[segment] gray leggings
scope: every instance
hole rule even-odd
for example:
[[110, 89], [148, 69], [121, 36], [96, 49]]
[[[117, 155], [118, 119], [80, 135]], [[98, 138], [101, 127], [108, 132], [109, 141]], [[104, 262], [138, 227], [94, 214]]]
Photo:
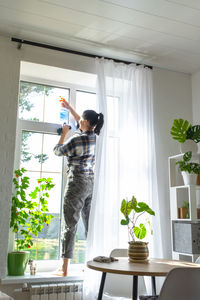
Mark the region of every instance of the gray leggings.
[[67, 182], [65, 189], [64, 204], [63, 208], [64, 218], [65, 223], [62, 234], [62, 258], [72, 258], [74, 249], [75, 241], [75, 237], [77, 229], [78, 222], [80, 218], [80, 213], [82, 216], [82, 218], [85, 229], [85, 233], [87, 237], [89, 217], [91, 205], [94, 178], [93, 175], [87, 175], [68, 171]]

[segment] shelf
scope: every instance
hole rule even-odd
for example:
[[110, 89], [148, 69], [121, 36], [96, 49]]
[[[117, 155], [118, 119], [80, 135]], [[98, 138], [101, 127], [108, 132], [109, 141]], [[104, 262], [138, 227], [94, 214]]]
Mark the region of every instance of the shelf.
[[178, 185], [180, 186], [175, 186], [169, 188], [171, 189], [186, 189], [187, 188], [200, 190], [200, 185]]
[[[176, 162], [180, 160], [182, 160], [182, 158], [184, 154], [177, 154], [179, 155], [172, 156], [168, 158], [168, 162], [169, 176], [169, 186], [171, 187], [180, 186], [184, 185], [182, 175], [178, 168], [178, 165], [176, 165]], [[196, 162], [200, 163], [200, 153], [195, 153], [197, 154], [193, 154], [192, 157], [191, 162]]]
[[[168, 162], [169, 171], [170, 203], [171, 234], [172, 240], [172, 254], [174, 259], [193, 261], [194, 262], [200, 255], [200, 185], [184, 185], [182, 175], [178, 168], [177, 162], [182, 159], [184, 154], [180, 154], [169, 157]], [[191, 161], [200, 163], [200, 153], [192, 155]], [[187, 214], [189, 214], [189, 218], [186, 218]], [[183, 252], [176, 252], [181, 251]]]
[[182, 222], [180, 221], [187, 222], [192, 222], [190, 221], [196, 222], [200, 222], [200, 218], [198, 219], [184, 218], [176, 218], [171, 221], [178, 221]]
[[[185, 153], [179, 153], [181, 154], [174, 155], [169, 157], [169, 159], [175, 159], [173, 160], [181, 159], [182, 159], [182, 158], [184, 154]], [[193, 159], [199, 159], [200, 157], [200, 153], [193, 153], [192, 156]]]
[[181, 260], [191, 262], [195, 262], [200, 255], [200, 254], [193, 254], [181, 253], [173, 251], [172, 254], [173, 259], [177, 260]]

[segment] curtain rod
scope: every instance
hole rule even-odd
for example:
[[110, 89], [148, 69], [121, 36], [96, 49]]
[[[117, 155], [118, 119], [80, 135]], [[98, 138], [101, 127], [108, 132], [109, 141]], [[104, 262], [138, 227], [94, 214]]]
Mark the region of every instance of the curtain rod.
[[[57, 51], [69, 53], [73, 54], [87, 57], [94, 58], [99, 57], [97, 58], [102, 58], [102, 56], [96, 55], [89, 53], [82, 52], [69, 49], [67, 49], [50, 45], [36, 42], [16, 38], [12, 37], [10, 41], [19, 43], [18, 49], [20, 49], [23, 43], [24, 44], [44, 48]], [[121, 63], [130, 64], [135, 62], [132, 62], [121, 60], [116, 59], [108, 57], [103, 57], [106, 59], [111, 59], [116, 62]], [[153, 67], [148, 65], [143, 65], [148, 68], [153, 69]], [[143, 64], [137, 63], [134, 64], [138, 65], [142, 65]]]

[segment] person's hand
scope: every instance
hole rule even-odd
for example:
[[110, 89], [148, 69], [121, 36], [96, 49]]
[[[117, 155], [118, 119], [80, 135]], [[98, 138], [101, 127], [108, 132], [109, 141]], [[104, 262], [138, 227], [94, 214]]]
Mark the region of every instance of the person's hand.
[[71, 108], [70, 107], [69, 103], [64, 99], [63, 101], [62, 99], [61, 106], [66, 108], [67, 109]]
[[62, 136], [66, 136], [70, 129], [70, 126], [66, 124], [63, 124], [62, 129], [62, 135], [61, 133]]

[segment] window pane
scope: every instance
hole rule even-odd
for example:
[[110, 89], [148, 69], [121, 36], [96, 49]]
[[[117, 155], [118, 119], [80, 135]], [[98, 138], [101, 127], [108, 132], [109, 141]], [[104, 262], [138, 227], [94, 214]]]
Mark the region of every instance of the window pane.
[[27, 171], [26, 176], [30, 177], [30, 189], [26, 192], [30, 193], [34, 189], [37, 179], [45, 177], [46, 178], [50, 177], [55, 185], [53, 189], [49, 191], [48, 205], [49, 213], [54, 216], [49, 225], [50, 226], [45, 225], [39, 234], [37, 239], [34, 240], [34, 245], [29, 249], [32, 259], [59, 259], [60, 229], [60, 221], [61, 199], [62, 173], [62, 159], [54, 155], [53, 148], [57, 144], [58, 137], [53, 135], [22, 131], [22, 138], [21, 163], [20, 167], [24, 167]]
[[44, 156], [42, 157], [43, 152], [42, 154], [41, 152], [42, 148], [42, 134], [25, 131], [22, 132], [21, 151], [21, 166], [28, 170], [35, 171], [39, 171], [40, 169], [40, 164], [41, 166], [40, 160], [43, 159], [43, 160], [48, 156], [44, 152]]
[[61, 172], [62, 166], [62, 161], [59, 157], [54, 155], [53, 150], [54, 146], [58, 143], [58, 136], [54, 135], [37, 133], [33, 132], [24, 131], [22, 132], [21, 151], [21, 164], [25, 169], [33, 171], [50, 172]]
[[69, 89], [60, 88], [33, 83], [25, 82], [21, 81], [20, 84], [19, 108], [19, 118], [26, 120], [33, 120], [43, 122], [56, 123], [60, 123], [59, 116], [60, 107], [59, 96], [69, 99]]
[[43, 117], [43, 112], [44, 92], [44, 87], [43, 85], [25, 82], [20, 82], [19, 106], [19, 118], [27, 120], [31, 120], [42, 121]]
[[95, 110], [96, 112], [96, 94], [92, 93], [85, 92], [79, 91], [77, 91], [76, 94], [76, 110], [79, 115], [82, 115], [83, 111], [86, 110], [90, 109], [91, 110]]
[[69, 99], [69, 89], [51, 87], [47, 86], [46, 88], [45, 86], [45, 96], [44, 115], [44, 122], [55, 123], [62, 123], [60, 120], [60, 110], [61, 104], [59, 101], [59, 95], [67, 100]]

